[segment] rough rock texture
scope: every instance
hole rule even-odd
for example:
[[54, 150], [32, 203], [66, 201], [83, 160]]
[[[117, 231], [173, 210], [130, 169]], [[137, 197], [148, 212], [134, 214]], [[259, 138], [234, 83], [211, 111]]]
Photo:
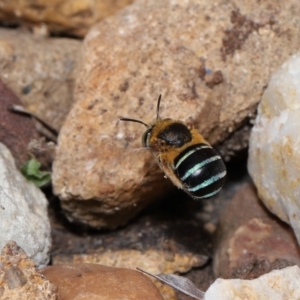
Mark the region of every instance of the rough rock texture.
[[47, 26], [45, 30], [56, 33], [65, 33], [80, 36], [84, 36], [90, 27], [98, 21], [114, 13], [132, 2], [132, 0], [117, 0], [113, 1], [107, 0], [99, 0], [95, 1], [83, 0], [78, 1], [70, 0], [39, 0], [39, 2], [27, 0], [23, 1], [13, 0], [1, 0], [0, 5], [0, 20], [10, 24], [24, 24], [38, 31], [40, 27]]
[[[52, 227], [52, 265], [76, 262], [98, 262], [103, 265], [134, 268], [139, 267], [145, 270], [153, 270], [154, 274], [169, 272], [178, 274], [179, 270], [189, 270], [184, 276], [188, 275], [196, 283], [198, 287], [206, 290], [214, 280], [211, 265], [207, 264], [200, 268], [195, 267], [207, 260], [201, 254], [212, 255], [210, 231], [205, 230], [207, 223], [216, 223], [216, 211], [224, 202], [226, 186], [217, 197], [208, 202], [200, 203], [189, 199], [183, 192], [175, 200], [172, 196], [150, 206], [137, 218], [126, 226], [113, 231], [89, 231], [79, 232], [67, 230], [70, 226], [64, 227], [61, 219], [53, 220], [52, 206], [50, 210], [50, 216]], [[184, 300], [180, 297], [175, 295], [175, 291], [166, 286], [155, 282], [165, 300], [169, 299]], [[74, 223], [72, 229], [79, 229]]]
[[24, 250], [29, 257], [34, 260], [38, 267], [47, 265], [49, 258], [49, 252], [51, 244], [50, 230], [50, 226], [47, 214], [47, 201], [43, 193], [34, 184], [27, 181], [16, 168], [12, 155], [4, 145], [0, 143], [0, 218], [1, 222], [0, 239], [0, 250], [10, 240], [17, 242]]
[[95, 263], [113, 267], [136, 269], [137, 267], [154, 274], [167, 273], [165, 274], [176, 273], [184, 273], [188, 271], [193, 267], [198, 267], [203, 265], [207, 261], [207, 257], [193, 254], [182, 254], [169, 252], [150, 250], [143, 252], [135, 250], [121, 250], [117, 251], [106, 251], [102, 253], [92, 254], [74, 255], [72, 260], [76, 263]]
[[299, 52], [282, 65], [278, 71], [274, 73], [264, 94], [258, 110], [258, 115], [252, 132], [249, 153], [248, 170], [254, 181], [261, 199], [268, 208], [280, 218], [291, 225], [300, 245], [300, 171], [300, 141], [299, 137], [300, 119], [300, 52]]
[[54, 300], [58, 299], [55, 285], [51, 283], [38, 272], [34, 263], [18, 245], [14, 242], [10, 240], [1, 251], [0, 260], [0, 298], [3, 300], [27, 300], [31, 299], [42, 300]]
[[[136, 270], [137, 267], [153, 274], [168, 273], [166, 274], [181, 272], [187, 272], [193, 267], [201, 266], [208, 260], [203, 257], [194, 255], [183, 255], [154, 250], [150, 250], [143, 252], [135, 250], [120, 250], [118, 251], [107, 251], [100, 253], [88, 254], [62, 255], [54, 257], [52, 261], [53, 265], [63, 265], [71, 262], [77, 264], [79, 263], [98, 264], [110, 267], [125, 268]], [[168, 286], [155, 279], [151, 278], [163, 296], [165, 300], [177, 300], [178, 298], [174, 290]]]
[[69, 264], [67, 265], [60, 265], [48, 267], [41, 271], [49, 280], [57, 285], [59, 298], [61, 300], [71, 300], [75, 299], [88, 300], [92, 299], [111, 300], [141, 300], [163, 300], [163, 298], [151, 280], [141, 273], [134, 270], [108, 267], [95, 264]]
[[261, 203], [257, 196], [254, 186], [249, 183], [241, 187], [225, 209], [221, 213], [217, 230], [215, 246], [215, 253], [213, 261], [215, 277], [249, 279], [253, 279], [274, 269], [280, 269], [288, 266], [298, 264], [300, 267], [300, 250], [291, 228], [271, 214], [267, 210]]
[[[118, 251], [105, 251], [105, 252], [96, 254], [74, 255], [72, 260], [76, 263], [95, 263], [112, 267], [135, 269], [138, 268], [149, 272], [153, 274], [163, 274], [184, 273], [189, 271], [193, 267], [199, 267], [204, 265], [207, 261], [207, 257], [190, 253], [186, 253], [182, 254], [155, 250], [150, 250], [143, 252], [135, 250], [122, 250]], [[165, 300], [178, 300], [174, 290], [158, 281], [154, 280], [155, 283], [164, 297]]]
[[61, 126], [73, 102], [73, 92], [75, 71], [79, 57], [79, 50], [82, 42], [73, 39], [59, 38], [47, 38], [34, 35], [27, 32], [15, 30], [0, 29], [0, 78], [19, 98], [27, 109], [39, 116], [58, 130]]
[[53, 171], [54, 192], [59, 196], [69, 219], [83, 222], [92, 226], [113, 228], [125, 223], [145, 206], [168, 190], [169, 182], [163, 178], [150, 154], [140, 149], [141, 145], [140, 138], [145, 129], [141, 124], [120, 122], [118, 118], [122, 116], [140, 119], [147, 123], [155, 118], [156, 98], [162, 93], [162, 100], [160, 114], [163, 119], [169, 117], [192, 123], [213, 144], [220, 142], [252, 117], [270, 74], [292, 53], [300, 48], [299, 23], [295, 21], [300, 12], [297, 0], [289, 0], [281, 3], [250, 1], [171, 1], [140, 0], [94, 27], [85, 38], [82, 66], [78, 77], [76, 95], [78, 101], [68, 116], [60, 134], [58, 151]]
[[275, 270], [256, 279], [252, 280], [245, 280], [233, 279], [229, 280], [221, 279], [217, 279], [210, 287], [205, 294], [204, 300], [214, 300], [218, 299], [227, 300], [271, 300], [296, 300], [300, 299], [300, 291], [299, 287], [300, 283], [300, 270], [298, 266], [294, 266], [279, 270]]
[[13, 92], [6, 87], [0, 79], [0, 141], [7, 146], [10, 150], [15, 159], [16, 164], [19, 169], [30, 157], [28, 152], [28, 148], [29, 144], [32, 140], [37, 139], [38, 135], [33, 122], [29, 117], [11, 112], [8, 110], [11, 105], [22, 105], [19, 99], [15, 96]]

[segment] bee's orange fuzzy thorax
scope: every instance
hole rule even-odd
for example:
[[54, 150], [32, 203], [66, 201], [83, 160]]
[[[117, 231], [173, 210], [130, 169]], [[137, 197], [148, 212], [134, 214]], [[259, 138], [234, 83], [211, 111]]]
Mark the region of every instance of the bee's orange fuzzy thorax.
[[184, 150], [192, 145], [202, 143], [209, 144], [197, 130], [192, 128], [190, 131], [192, 137], [191, 141], [185, 144], [179, 148], [174, 148], [170, 146], [162, 144], [158, 136], [162, 131], [175, 122], [185, 125], [186, 124], [180, 121], [175, 121], [171, 119], [162, 119], [164, 120], [158, 119], [154, 124], [150, 139], [150, 149], [154, 154], [159, 156], [163, 160], [170, 161], [174, 161], [178, 154]]

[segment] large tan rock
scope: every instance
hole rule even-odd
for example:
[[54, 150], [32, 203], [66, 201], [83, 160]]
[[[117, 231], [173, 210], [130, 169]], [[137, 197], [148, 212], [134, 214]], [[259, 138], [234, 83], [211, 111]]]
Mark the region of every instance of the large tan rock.
[[95, 264], [69, 264], [67, 265], [61, 265], [46, 267], [42, 272], [48, 280], [57, 285], [59, 298], [61, 300], [71, 300], [75, 299], [88, 300], [92, 299], [95, 300], [120, 300], [118, 299], [127, 300], [163, 300], [163, 298], [151, 280], [138, 271], [126, 269], [108, 267]]
[[113, 1], [107, 0], [99, 0], [95, 1], [83, 0], [76, 1], [72, 0], [45, 0], [33, 1], [27, 0], [23, 1], [13, 0], [1, 0], [0, 5], [0, 20], [10, 24], [20, 24], [35, 28], [39, 26], [44, 27], [46, 24], [48, 31], [56, 33], [65, 33], [75, 35], [80, 37], [84, 36], [90, 27], [98, 21], [114, 13], [132, 2], [132, 0], [117, 0]]
[[232, 1], [159, 1], [142, 0], [136, 2], [119, 13], [95, 26], [88, 34], [84, 44], [82, 65], [78, 77], [76, 95], [77, 102], [68, 116], [60, 135], [57, 155], [53, 170], [54, 191], [62, 201], [62, 206], [70, 220], [76, 220], [92, 226], [113, 228], [124, 224], [150, 202], [160, 197], [168, 191], [170, 184], [163, 176], [150, 154], [141, 149], [141, 136], [145, 128], [141, 125], [133, 123], [121, 123], [118, 119], [122, 116], [140, 119], [147, 123], [154, 120], [157, 96], [162, 93], [161, 117], [178, 119], [192, 124], [213, 144], [223, 141], [232, 132], [253, 116], [256, 106], [273, 70], [300, 46], [299, 24], [293, 21], [300, 14], [300, 7], [296, 0], [291, 0], [275, 4], [271, 1], [258, 2]]

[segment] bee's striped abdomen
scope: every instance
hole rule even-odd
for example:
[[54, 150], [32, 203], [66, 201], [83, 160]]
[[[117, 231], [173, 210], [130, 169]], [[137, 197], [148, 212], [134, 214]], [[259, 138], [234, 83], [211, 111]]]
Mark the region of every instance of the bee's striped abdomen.
[[174, 161], [174, 172], [181, 181], [186, 191], [195, 199], [208, 198], [219, 192], [224, 182], [226, 174], [226, 169], [223, 161], [214, 149], [210, 145], [202, 143], [190, 146], [177, 156]]

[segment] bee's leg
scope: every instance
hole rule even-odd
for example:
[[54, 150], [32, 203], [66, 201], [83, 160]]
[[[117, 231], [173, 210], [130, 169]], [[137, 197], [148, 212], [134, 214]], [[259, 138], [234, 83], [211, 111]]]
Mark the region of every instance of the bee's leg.
[[170, 166], [165, 161], [161, 161], [160, 165], [166, 176], [172, 181], [174, 185], [181, 189], [183, 189], [183, 187], [182, 183], [178, 177], [176, 175]]

